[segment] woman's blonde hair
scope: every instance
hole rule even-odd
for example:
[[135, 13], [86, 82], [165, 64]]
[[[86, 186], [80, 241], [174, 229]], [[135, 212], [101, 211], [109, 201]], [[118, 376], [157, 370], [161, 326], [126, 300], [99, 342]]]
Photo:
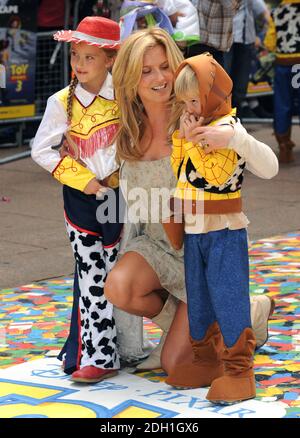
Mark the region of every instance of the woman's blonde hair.
[[[125, 40], [120, 49], [112, 70], [113, 80], [116, 98], [120, 111], [120, 129], [117, 136], [117, 155], [118, 159], [124, 159], [132, 161], [141, 159], [144, 154], [140, 148], [140, 142], [144, 129], [144, 109], [137, 92], [138, 86], [142, 75], [143, 59], [146, 51], [158, 45], [162, 46], [165, 50], [170, 69], [174, 72], [184, 57], [178, 48], [167, 32], [159, 28], [150, 28], [138, 31], [132, 34]], [[170, 99], [170, 107], [174, 102], [175, 96], [173, 93]]]

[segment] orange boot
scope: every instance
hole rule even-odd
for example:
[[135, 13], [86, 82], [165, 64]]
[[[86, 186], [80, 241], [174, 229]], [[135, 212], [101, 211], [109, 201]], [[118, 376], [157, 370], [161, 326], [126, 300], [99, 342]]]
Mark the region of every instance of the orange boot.
[[214, 379], [223, 375], [224, 371], [224, 367], [221, 358], [221, 354], [224, 348], [223, 339], [218, 325], [216, 322], [209, 326], [209, 327], [204, 338], [200, 341], [190, 339], [192, 346], [194, 357], [192, 363], [184, 363], [177, 365], [164, 382], [178, 389], [188, 389], [209, 386]]
[[208, 393], [206, 398], [213, 403], [222, 404], [229, 404], [236, 403], [256, 397], [256, 391], [255, 378], [253, 370], [253, 358], [256, 342], [253, 330], [249, 328], [244, 329], [236, 343], [231, 347], [225, 347], [222, 357], [225, 368], [225, 375], [214, 380]]

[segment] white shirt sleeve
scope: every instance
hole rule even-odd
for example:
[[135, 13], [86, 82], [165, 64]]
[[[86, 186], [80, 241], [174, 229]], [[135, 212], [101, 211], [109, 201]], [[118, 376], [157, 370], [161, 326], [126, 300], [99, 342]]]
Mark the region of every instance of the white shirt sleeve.
[[237, 123], [234, 127], [234, 134], [228, 146], [228, 148], [235, 150], [246, 162], [246, 169], [258, 177], [266, 179], [270, 179], [275, 176], [278, 172], [279, 167], [277, 157], [270, 147], [251, 136], [241, 124]]
[[31, 154], [34, 161], [48, 171], [52, 173], [60, 161], [61, 159], [59, 152], [51, 147], [59, 145], [63, 136], [63, 135], [67, 130], [67, 114], [62, 104], [54, 94], [48, 99], [46, 109], [43, 117], [33, 142]]
[[174, 0], [157, 0], [156, 4], [159, 7], [169, 16], [177, 12], [177, 8], [176, 8]]

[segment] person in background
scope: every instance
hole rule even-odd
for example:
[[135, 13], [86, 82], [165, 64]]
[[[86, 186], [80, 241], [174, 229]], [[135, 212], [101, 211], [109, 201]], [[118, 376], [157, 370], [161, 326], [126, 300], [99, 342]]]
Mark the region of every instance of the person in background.
[[192, 45], [186, 49], [186, 58], [191, 57], [206, 52], [210, 52], [220, 65], [224, 65], [224, 53], [230, 49], [233, 41], [233, 18], [237, 11], [241, 0], [221, 0], [217, 2], [212, 0], [198, 0], [196, 7], [198, 12], [198, 16], [200, 33], [200, 42]]
[[300, 117], [300, 82], [296, 75], [299, 73], [299, 69], [295, 68], [300, 62], [300, 26], [299, 22], [300, 12], [300, 1], [292, 0], [283, 0], [272, 12], [269, 28], [264, 41], [265, 46], [270, 52], [275, 52], [274, 91], [274, 131], [279, 147], [279, 161], [282, 163], [290, 163], [295, 160], [293, 152], [295, 145], [291, 138], [292, 119], [295, 109], [294, 104], [298, 98], [298, 106], [297, 113]]
[[185, 53], [188, 47], [194, 44], [199, 43], [200, 37], [199, 21], [197, 15], [197, 10], [191, 1], [187, 0], [157, 0], [157, 4], [168, 14], [171, 21], [174, 27], [174, 33], [172, 36], [181, 50]]
[[232, 100], [232, 105], [237, 108], [237, 116], [241, 118], [247, 117], [249, 110], [246, 100], [245, 102], [251, 68], [251, 60], [254, 54], [256, 37], [255, 20], [257, 18], [265, 19], [265, 16], [268, 10], [264, 0], [242, 0], [239, 8], [233, 20], [233, 43], [229, 52], [225, 54], [225, 62], [224, 66], [227, 72], [233, 81]]

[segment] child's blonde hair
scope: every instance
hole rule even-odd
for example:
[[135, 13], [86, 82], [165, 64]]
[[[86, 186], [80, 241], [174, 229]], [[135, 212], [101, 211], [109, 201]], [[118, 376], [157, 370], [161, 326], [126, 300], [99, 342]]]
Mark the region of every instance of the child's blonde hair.
[[181, 100], [187, 97], [199, 96], [199, 85], [197, 77], [194, 71], [189, 65], [185, 65], [180, 72], [177, 77], [174, 84], [174, 90], [177, 100]]
[[[171, 70], [175, 73], [176, 69], [183, 60], [183, 56], [178, 48], [167, 32], [159, 28], [149, 28], [132, 33], [124, 42], [121, 47], [113, 67], [113, 80], [117, 102], [120, 110], [120, 129], [117, 138], [117, 154], [119, 159], [125, 159], [131, 161], [138, 160], [143, 157], [143, 152], [140, 148], [140, 140], [144, 131], [144, 109], [137, 92], [138, 86], [142, 75], [143, 61], [144, 56], [147, 50], [160, 45], [165, 50], [167, 59]], [[170, 106], [172, 106], [175, 100], [175, 96], [173, 92], [170, 99]]]
[[199, 97], [199, 85], [197, 77], [193, 69], [188, 65], [187, 65], [182, 68], [175, 81], [174, 86], [174, 91], [176, 99], [172, 108], [169, 125], [169, 136], [177, 129], [179, 128], [179, 118], [182, 113], [184, 109], [184, 104], [182, 101], [187, 98]]

